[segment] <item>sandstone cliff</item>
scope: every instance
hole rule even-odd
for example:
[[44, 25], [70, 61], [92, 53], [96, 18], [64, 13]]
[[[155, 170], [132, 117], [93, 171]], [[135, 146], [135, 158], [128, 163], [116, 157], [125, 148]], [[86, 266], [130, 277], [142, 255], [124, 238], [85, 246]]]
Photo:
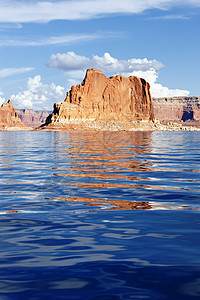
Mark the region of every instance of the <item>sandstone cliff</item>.
[[22, 123], [17, 114], [12, 104], [12, 102], [10, 99], [7, 103], [3, 103], [1, 107], [0, 108], [0, 130], [19, 129], [27, 129], [27, 126]]
[[197, 123], [195, 124], [200, 123], [200, 97], [175, 97], [171, 98], [159, 98], [153, 99], [155, 114], [155, 115], [162, 123], [173, 122], [177, 122], [184, 121], [182, 122], [192, 121], [196, 122]]
[[67, 94], [65, 101], [60, 104], [54, 104], [54, 111], [47, 119], [47, 123], [53, 123], [68, 124], [73, 122], [90, 121], [100, 121], [105, 123], [112, 120], [123, 122], [145, 121], [149, 122], [154, 120], [154, 113], [153, 104], [150, 93], [150, 85], [143, 79], [132, 76], [128, 78], [119, 75], [108, 78], [100, 71], [93, 69], [89, 69], [81, 85], [73, 86]]
[[35, 111], [32, 109], [15, 109], [18, 115], [18, 116], [25, 125], [32, 127], [37, 127], [45, 123], [47, 118], [51, 112], [49, 111]]

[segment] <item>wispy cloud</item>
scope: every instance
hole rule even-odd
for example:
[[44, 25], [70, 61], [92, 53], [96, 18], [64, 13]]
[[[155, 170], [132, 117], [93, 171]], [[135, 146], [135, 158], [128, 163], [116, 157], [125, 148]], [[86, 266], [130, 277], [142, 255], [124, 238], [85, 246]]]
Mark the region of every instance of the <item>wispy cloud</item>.
[[54, 0], [39, 1], [31, 0], [27, 1], [23, 0], [0, 0], [0, 22], [22, 23], [37, 22], [48, 22], [54, 20], [81, 20], [94, 18], [114, 14], [138, 14], [150, 9], [167, 10], [174, 6], [180, 7], [184, 5], [195, 7], [200, 7], [200, 0], [124, 0], [68, 0], [52, 1]]
[[[61, 45], [61, 44], [65, 45], [77, 42], [93, 40], [102, 39], [111, 37], [115, 37], [118, 33], [105, 32], [104, 33], [88, 34], [72, 34], [61, 36], [56, 36], [41, 38], [37, 38], [29, 40], [15, 39], [10, 39], [2, 38], [0, 41], [0, 47], [10, 46], [27, 47], [41, 46], [54, 45]], [[118, 34], [121, 35], [121, 33]]]
[[20, 68], [6, 68], [0, 69], [0, 78], [3, 78], [8, 77], [13, 75], [17, 75], [29, 72], [35, 69], [31, 67], [22, 67]]
[[12, 29], [21, 29], [23, 26], [19, 23], [0, 23], [0, 31], [4, 31]]
[[181, 15], [175, 15], [171, 14], [173, 15], [164, 15], [153, 17], [147, 19], [151, 20], [190, 20], [190, 17], [189, 16]]

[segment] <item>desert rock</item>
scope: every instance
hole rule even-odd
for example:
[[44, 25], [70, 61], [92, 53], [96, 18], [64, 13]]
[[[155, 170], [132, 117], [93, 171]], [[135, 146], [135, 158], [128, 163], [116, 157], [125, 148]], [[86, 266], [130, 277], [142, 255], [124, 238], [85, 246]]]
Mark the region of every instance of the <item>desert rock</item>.
[[81, 85], [73, 86], [67, 94], [65, 101], [60, 104], [54, 104], [54, 111], [47, 119], [47, 123], [56, 123], [65, 124], [78, 121], [101, 122], [105, 123], [112, 120], [122, 122], [153, 121], [155, 117], [154, 114], [154, 110], [150, 92], [150, 85], [143, 79], [133, 76], [128, 78], [120, 75], [114, 76], [107, 78], [102, 72], [95, 69], [89, 69]]
[[0, 108], [0, 130], [10, 130], [21, 129], [23, 130], [28, 129], [26, 125], [23, 124], [19, 118], [17, 113], [14, 108], [10, 99], [7, 103], [3, 103], [1, 107]]
[[159, 121], [163, 123], [174, 122], [184, 122], [193, 121], [200, 124], [200, 97], [173, 97], [171, 98], [157, 98], [153, 99], [155, 114], [155, 115], [159, 120]]
[[34, 128], [39, 126], [45, 123], [47, 118], [51, 112], [49, 111], [35, 111], [32, 109], [15, 109], [18, 114], [18, 116], [25, 125], [29, 126]]

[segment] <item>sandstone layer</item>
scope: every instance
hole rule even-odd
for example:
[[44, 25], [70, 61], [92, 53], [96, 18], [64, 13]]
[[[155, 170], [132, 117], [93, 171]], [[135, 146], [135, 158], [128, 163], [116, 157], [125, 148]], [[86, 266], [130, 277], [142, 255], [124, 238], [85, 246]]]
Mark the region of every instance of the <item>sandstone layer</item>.
[[1, 107], [0, 108], [0, 130], [26, 130], [29, 128], [24, 124], [23, 124], [19, 118], [17, 113], [14, 108], [10, 99], [7, 103], [3, 103]]
[[154, 108], [155, 112], [155, 116], [158, 118], [161, 123], [176, 122], [189, 122], [193, 123], [197, 125], [200, 124], [200, 97], [174, 97], [170, 98], [159, 98], [153, 99]]
[[18, 116], [25, 125], [29, 126], [34, 128], [40, 126], [46, 122], [46, 118], [48, 117], [51, 112], [52, 111], [35, 111], [32, 109], [15, 109], [18, 114]]
[[67, 94], [65, 101], [60, 104], [54, 104], [54, 109], [52, 114], [47, 119], [47, 124], [59, 125], [79, 124], [82, 126], [97, 126], [105, 127], [109, 122], [124, 126], [124, 130], [128, 126], [130, 129], [134, 122], [151, 122], [155, 120], [153, 104], [150, 92], [150, 86], [148, 82], [143, 79], [133, 76], [128, 78], [119, 75], [108, 78], [100, 71], [93, 69], [89, 69], [81, 85], [73, 86]]

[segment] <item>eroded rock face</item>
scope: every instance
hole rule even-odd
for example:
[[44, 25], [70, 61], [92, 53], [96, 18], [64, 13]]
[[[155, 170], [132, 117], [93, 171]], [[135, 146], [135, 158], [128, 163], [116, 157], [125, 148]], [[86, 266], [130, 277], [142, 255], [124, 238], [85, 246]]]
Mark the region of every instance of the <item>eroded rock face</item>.
[[10, 99], [7, 103], [3, 103], [1, 107], [0, 108], [0, 129], [4, 129], [3, 130], [8, 128], [15, 127], [22, 128], [26, 127], [21, 121], [18, 116], [18, 115], [15, 110], [12, 104], [12, 102]]
[[72, 122], [74, 120], [101, 120], [140, 121], [140, 120], [147, 121], [154, 121], [154, 113], [153, 104], [150, 93], [150, 85], [143, 79], [133, 76], [128, 78], [119, 75], [108, 78], [100, 71], [93, 69], [89, 69], [81, 85], [73, 86], [67, 94], [65, 101], [60, 104], [55, 104], [53, 113], [47, 118], [47, 123], [51, 123], [58, 122], [64, 124], [68, 122]]
[[47, 118], [51, 112], [49, 111], [35, 111], [32, 109], [16, 109], [16, 111], [18, 114], [18, 116], [25, 125], [29, 126], [34, 128], [39, 126], [45, 123]]
[[189, 120], [193, 121], [200, 122], [200, 97], [174, 97], [170, 98], [161, 98], [153, 99], [155, 114], [155, 115], [160, 121], [161, 122], [165, 123], [170, 121], [175, 122], [181, 121], [185, 122]]

